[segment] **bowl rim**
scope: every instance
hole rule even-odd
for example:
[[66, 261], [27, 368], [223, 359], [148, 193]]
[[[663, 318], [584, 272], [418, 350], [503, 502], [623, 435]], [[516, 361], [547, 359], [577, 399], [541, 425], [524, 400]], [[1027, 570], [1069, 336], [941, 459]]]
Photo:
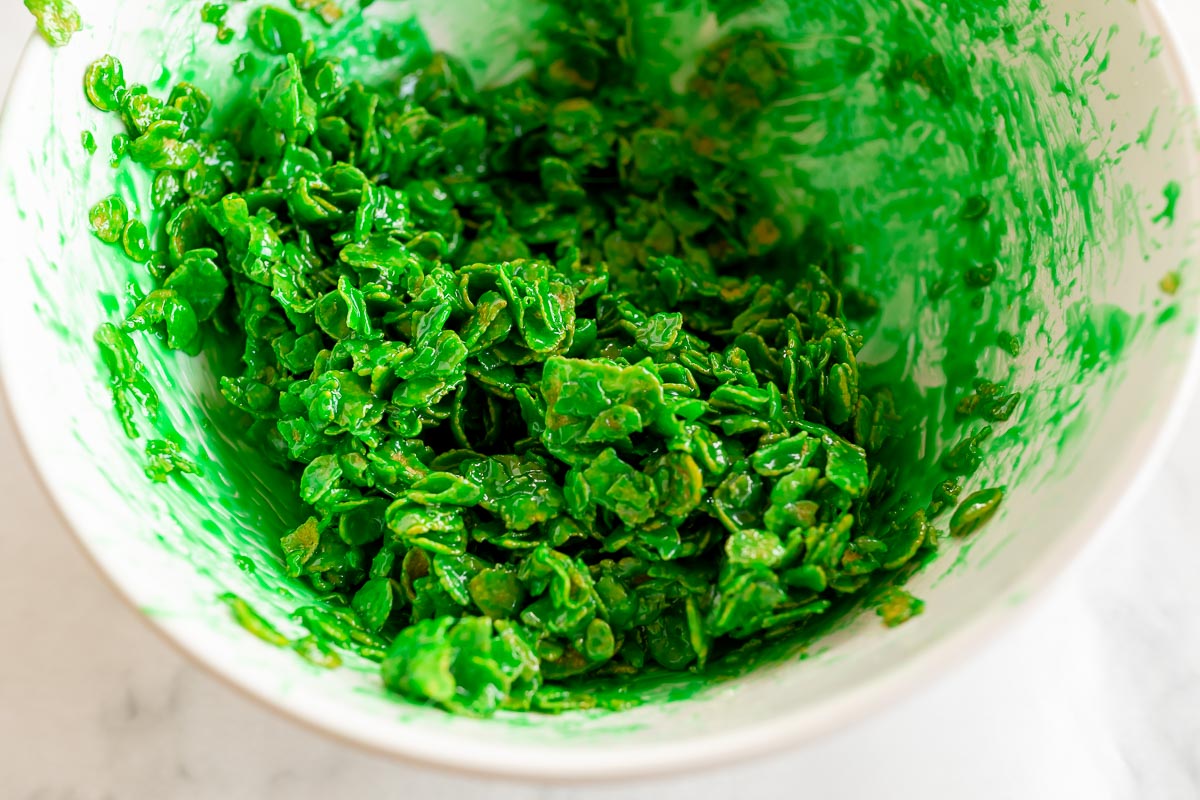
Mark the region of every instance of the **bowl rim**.
[[[1185, 333], [1188, 352], [1164, 415], [1147, 425], [1135, 447], [1139, 454], [1131, 478], [1120, 491], [1096, 501], [1098, 523], [1081, 520], [1010, 581], [1004, 596], [997, 596], [978, 613], [948, 626], [946, 632], [889, 669], [830, 697], [752, 726], [702, 737], [644, 747], [631, 760], [625, 750], [619, 762], [599, 748], [555, 751], [536, 744], [507, 745], [491, 743], [444, 750], [422, 745], [419, 733], [398, 741], [345, 725], [314, 710], [292, 702], [255, 677], [258, 667], [224, 663], [174, 621], [142, 612], [135, 589], [117, 580], [107, 569], [88, 532], [94, 523], [72, 501], [69, 490], [51, 483], [49, 458], [35, 453], [26, 427], [28, 406], [14, 401], [20, 394], [11, 371], [13, 340], [0, 334], [0, 400], [12, 424], [20, 453], [57, 517], [104, 582], [170, 648], [255, 703], [326, 737], [415, 766], [432, 767], [465, 776], [551, 783], [603, 783], [640, 778], [665, 778], [689, 771], [706, 771], [791, 749], [844, 728], [910, 694], [933, 674], [955, 667], [1012, 626], [1046, 598], [1053, 583], [1090, 543], [1105, 535], [1145, 493], [1161, 471], [1165, 458], [1200, 386], [1200, 331]], [[1163, 65], [1183, 104], [1195, 107], [1200, 68], [1190, 69], [1156, 1], [1140, 5], [1140, 13], [1164, 36]], [[50, 47], [33, 30], [17, 61], [0, 114], [0, 151], [4, 146], [14, 95], [31, 73], [27, 65], [39, 49], [48, 56]], [[1016, 593], [1023, 597], [1022, 603], [1006, 603], [1003, 597]], [[0, 294], [0, 308], [15, 301], [9, 294]], [[1200, 118], [1188, 122], [1193, 133], [1200, 133]]]

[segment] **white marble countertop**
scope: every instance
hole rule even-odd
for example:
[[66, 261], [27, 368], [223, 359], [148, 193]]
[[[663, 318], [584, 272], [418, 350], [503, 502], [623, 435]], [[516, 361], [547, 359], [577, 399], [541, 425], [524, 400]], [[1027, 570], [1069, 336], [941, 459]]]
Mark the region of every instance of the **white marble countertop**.
[[[754, 763], [685, 779], [574, 789], [473, 781], [390, 762], [304, 730], [229, 689], [173, 651], [105, 585], [57, 517], [21, 458], [8, 417], [0, 412], [0, 535], [6, 568], [0, 580], [0, 749], [0, 798], [16, 800], [254, 800], [359, 797], [453, 798], [469, 796], [525, 799], [771, 797], [934, 799], [941, 798], [1200, 798], [1200, 597], [1196, 579], [1200, 556], [1200, 401], [1198, 397], [1156, 484], [1039, 600], [1021, 622], [958, 668], [938, 676], [925, 690], [818, 744]], [[0, 13], [0, 87], [5, 87], [31, 24], [18, 0], [4, 0]], [[1189, 41], [1200, 41], [1200, 10], [1188, 10], [1193, 0], [1163, 0]]]

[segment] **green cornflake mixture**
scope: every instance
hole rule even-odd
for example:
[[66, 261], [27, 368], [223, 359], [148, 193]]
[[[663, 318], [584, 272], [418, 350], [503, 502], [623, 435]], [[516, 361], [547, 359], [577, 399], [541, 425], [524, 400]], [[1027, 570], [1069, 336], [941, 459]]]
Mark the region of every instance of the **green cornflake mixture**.
[[[158, 404], [128, 333], [145, 330], [191, 355], [217, 340], [244, 342], [241, 373], [221, 377], [221, 393], [248, 421], [245, 435], [294, 472], [306, 516], [280, 543], [289, 575], [307, 580], [330, 607], [301, 609], [297, 616], [313, 634], [292, 644], [237, 598], [225, 598], [243, 625], [325, 667], [340, 662], [325, 642], [375, 658], [390, 689], [465, 714], [568, 708], [563, 681], [583, 674], [617, 681], [646, 669], [691, 670], [763, 635], [799, 634], [840, 599], [867, 596], [937, 538], [924, 511], [899, 520], [880, 506], [892, 478], [873, 458], [888, 441], [892, 399], [861, 387], [856, 356], [863, 338], [849, 322], [835, 257], [811, 247], [802, 252], [773, 198], [739, 157], [762, 112], [790, 80], [787, 54], [759, 32], [735, 33], [704, 52], [681, 97], [641, 84], [627, 48], [624, 6], [587, 4], [578, 25], [555, 26], [532, 74], [503, 86], [478, 90], [452, 59], [436, 54], [388, 86], [363, 86], [305, 39], [296, 18], [276, 8], [258, 8], [249, 19], [249, 37], [277, 62], [265, 81], [207, 128], [213, 103], [200, 87], [180, 82], [164, 101], [125, 81], [119, 62], [107, 56], [88, 69], [85, 86], [92, 104], [125, 120], [128, 158], [155, 173], [152, 200], [167, 222], [152, 232], [114, 195], [90, 212], [94, 234], [147, 266], [157, 285], [122, 322], [97, 331], [122, 425], [136, 437], [136, 406], [153, 418]], [[146, 447], [153, 480], [196, 470], [175, 441], [154, 440]], [[955, 534], [973, 531], [994, 512], [1000, 494], [973, 495], [954, 519]], [[981, 387], [962, 413], [996, 420], [1012, 410], [999, 387]], [[876, 598], [889, 626], [920, 612], [920, 602], [895, 589]], [[967, 474], [987, 428], [947, 454], [951, 474]], [[953, 505], [961, 487], [948, 481], [928, 513]], [[320, 15], [331, 3], [295, 3]], [[987, 213], [982, 197], [962, 213]]]

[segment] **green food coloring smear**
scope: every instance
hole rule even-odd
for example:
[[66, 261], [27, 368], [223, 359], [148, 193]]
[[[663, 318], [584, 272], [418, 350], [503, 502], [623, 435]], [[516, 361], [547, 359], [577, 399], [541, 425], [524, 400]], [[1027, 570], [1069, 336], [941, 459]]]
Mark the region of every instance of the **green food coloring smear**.
[[1152, 222], [1163, 222], [1168, 226], [1174, 225], [1177, 205], [1182, 193], [1182, 188], [1178, 182], [1174, 181], [1169, 181], [1163, 189], [1163, 196], [1165, 200], [1165, 205], [1162, 211], [1158, 215], [1153, 218]]
[[[871, 605], [889, 625], [919, 613], [921, 604], [896, 586], [937, 556], [940, 526], [965, 535], [995, 513], [993, 495], [959, 497], [964, 485], [1009, 485], [1038, 467], [1032, 425], [1071, 431], [1083, 384], [1018, 385], [1013, 359], [1036, 358], [1050, 375], [1112, 367], [1137, 327], [1127, 313], [1090, 307], [1080, 280], [1087, 248], [1104, 244], [1105, 163], [1088, 154], [1081, 82], [1096, 82], [1107, 66], [1098, 38], [1075, 64], [1039, 8], [976, 0], [928, 17], [909, 3], [634, 4], [628, 26], [608, 4], [583, 5], [617, 33], [597, 45], [627, 96], [597, 115], [587, 104], [603, 70], [553, 39], [564, 17], [552, 7], [515, 3], [480, 36], [463, 35], [451, 61], [436, 55], [437, 14], [396, 18], [386, 3], [347, 18], [306, 49], [276, 12], [252, 11], [247, 31], [259, 51], [238, 61], [237, 88], [222, 92], [185, 64], [165, 117], [133, 124], [126, 150], [145, 169], [139, 197], [155, 192], [153, 290], [137, 290], [104, 341], [123, 423], [167, 433], [155, 391], [171, 384], [182, 354], [202, 352], [211, 373], [228, 379], [181, 412], [190, 436], [156, 438], [161, 474], [213, 511], [204, 537], [186, 536], [167, 545], [237, 560], [264, 613], [227, 599], [242, 626], [323, 666], [382, 667], [388, 687], [457, 711], [606, 709], [689, 696], [763, 663], [794, 657]], [[498, 114], [487, 108], [482, 135], [471, 118], [479, 89], [505, 99], [513, 132], [534, 112], [528, 194], [484, 217], [467, 210], [487, 201], [418, 172], [401, 188], [404, 212], [382, 191], [364, 215], [361, 191], [378, 191], [380, 167], [307, 181], [272, 196], [270, 171], [246, 181], [244, 151], [299, 175], [329, 168], [342, 136], [380, 123], [354, 117], [386, 106], [364, 88], [356, 111], [331, 114], [326, 104], [353, 79], [392, 89], [408, 103], [390, 134], [414, 137], [405, 159], [451, 159], [472, 175], [471, 142], [497, 142]], [[403, 378], [417, 385], [387, 434], [413, 440], [429, 428], [448, 434], [440, 449], [391, 452], [387, 501], [354, 487], [355, 451], [319, 452], [298, 475], [263, 452], [309, 446], [303, 425], [264, 425], [284, 418], [368, 433], [379, 424], [360, 392], [377, 367], [368, 351], [314, 347], [324, 376], [357, 364], [367, 372], [307, 383], [290, 418], [261, 370], [286, 358], [311, 370], [304, 335], [321, 342], [374, 341], [389, 326], [435, 363]], [[700, 477], [720, 547], [701, 569], [682, 535], [651, 525], [667, 503], [684, 519], [696, 471], [683, 459], [654, 471], [633, 443], [671, 425], [673, 416], [739, 445], [724, 476]], [[819, 361], [822, 386], [793, 418], [772, 409], [794, 394], [774, 364], [789, 364], [771, 291], [789, 286], [829, 298], [822, 311], [840, 332]], [[592, 159], [613, 159], [621, 192], [673, 199], [682, 154], [719, 162], [744, 180], [698, 184], [682, 209], [657, 199], [640, 211], [610, 192], [626, 217], [595, 254], [555, 252], [611, 178], [595, 185]], [[611, 521], [603, 542], [613, 555], [655, 565], [656, 574], [581, 566], [569, 527], [521, 550], [522, 514], [548, 527], [569, 505]], [[452, 307], [423, 306], [411, 291], [386, 319], [359, 273], [379, 271], [393, 288], [478, 244], [479, 269], [467, 272], [466, 308], [432, 279], [429, 295]], [[295, 279], [316, 269], [301, 241], [290, 256], [275, 223], [284, 213], [308, 226], [350, 225], [348, 207], [367, 238], [341, 240], [344, 273], [309, 290]], [[698, 332], [696, 308], [639, 308], [654, 285], [659, 292], [766, 292]], [[714, 74], [725, 95], [694, 130], [619, 118], [654, 97], [666, 121]], [[723, 378], [693, 398], [684, 371], [664, 371], [663, 362], [682, 363], [686, 336], [719, 337], [737, 334], [704, 369]], [[825, 513], [849, 495], [862, 519], [829, 518], [789, 556], [790, 527], [776, 533], [765, 514]], [[115, 61], [89, 73], [86, 90], [98, 107], [127, 114]], [[501, 330], [535, 358], [504, 356], [457, 375], [460, 347], [502, 343]], [[649, 582], [658, 612], [614, 627], [612, 608]], [[1049, 319], [1033, 286], [1078, 301], [1067, 319]], [[106, 200], [92, 226], [109, 242], [121, 209]], [[154, 332], [140, 359], [124, 360], [128, 329]], [[735, 279], [715, 289], [686, 269], [695, 260]], [[506, 524], [469, 528], [460, 509], [477, 507]], [[541, 446], [520, 450], [502, 437], [507, 423]], [[801, 490], [812, 469], [826, 496], [810, 502]], [[864, 502], [863, 469], [887, 476]], [[867, 409], [884, 409], [886, 434], [876, 439]], [[292, 283], [276, 283], [275, 264], [289, 264]], [[538, 381], [507, 374], [541, 364]], [[588, 288], [603, 260], [608, 287]], [[516, 81], [537, 62], [540, 85]], [[481, 387], [477, 407], [457, 386]], [[838, 557], [804, 563], [824, 546]]]

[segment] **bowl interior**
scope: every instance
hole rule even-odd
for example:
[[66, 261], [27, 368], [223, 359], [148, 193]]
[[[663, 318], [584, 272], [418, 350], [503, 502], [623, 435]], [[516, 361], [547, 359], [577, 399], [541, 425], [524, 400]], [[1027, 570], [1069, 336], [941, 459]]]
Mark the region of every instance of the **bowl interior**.
[[[215, 387], [220, 357], [190, 358], [140, 338], [141, 355], [162, 400], [159, 429], [182, 437], [202, 471], [196, 478], [160, 486], [144, 477], [144, 439], [128, 440], [115, 417], [92, 332], [131, 310], [132, 287], [150, 288], [149, 275], [88, 233], [88, 208], [116, 190], [146, 223], [154, 223], [147, 176], [127, 162], [114, 169], [106, 157], [117, 123], [88, 106], [80, 83], [87, 64], [106, 52], [122, 59], [127, 77], [163, 95], [176, 80], [191, 80], [219, 98], [240, 88], [229, 64], [249, 43], [217, 44], [212, 26], [198, 24], [201, 1], [98, 0], [87, 14], [88, 28], [60, 51], [34, 40], [25, 54], [0, 129], [0, 218], [6, 235], [10, 289], [0, 297], [0, 361], [13, 409], [34, 461], [76, 532], [119, 589], [183, 647], [242, 687], [327, 730], [398, 755], [474, 771], [547, 777], [611, 777], [712, 764], [819, 731], [916, 682], [929, 667], [1017, 607], [1067, 559], [1137, 479], [1189, 371], [1198, 305], [1188, 262], [1198, 207], [1187, 187], [1197, 167], [1194, 127], [1167, 42], [1142, 3], [1066, 1], [1009, 13], [1005, 1], [963, 3], [932, 16], [918, 0], [764, 3], [722, 25], [767, 27], [790, 44], [802, 77], [761, 135], [763, 151], [778, 164], [775, 185], [797, 222], [845, 248], [847, 274], [882, 303], [862, 356], [872, 380], [894, 382], [912, 425], [905, 452], [916, 494], [942, 481], [941, 456], [984, 426], [956, 419], [954, 405], [979, 377], [1022, 394], [1015, 413], [979, 442], [984, 461], [963, 489], [1008, 486], [1002, 513], [977, 538], [949, 543], [907, 586], [927, 603], [924, 614], [890, 631], [872, 614], [855, 615], [812, 646], [782, 645], [762, 668], [710, 686], [689, 676], [644, 687], [657, 701], [626, 712], [461, 719], [384, 694], [374, 664], [346, 655], [343, 668], [329, 672], [248, 635], [217, 596], [232, 592], [286, 635], [298, 630], [289, 614], [314, 600], [308, 590], [285, 577], [276, 542], [294, 519], [294, 485], [239, 444]], [[479, 82], [496, 82], [520, 71], [530, 28], [542, 13], [535, 2], [381, 0], [332, 32], [314, 28], [364, 78], [396, 70], [414, 52], [437, 47], [461, 56]], [[640, 33], [645, 45], [685, 54], [723, 30], [716, 15], [724, 5], [647, 3]], [[992, 263], [998, 272], [986, 291], [971, 289], [963, 273]], [[963, 206], [977, 196], [989, 199], [989, 222], [964, 221]], [[384, 35], [397, 56], [382, 63], [367, 55]], [[253, 2], [232, 6], [229, 21], [238, 31]], [[85, 129], [102, 145], [93, 157], [79, 143]]]

